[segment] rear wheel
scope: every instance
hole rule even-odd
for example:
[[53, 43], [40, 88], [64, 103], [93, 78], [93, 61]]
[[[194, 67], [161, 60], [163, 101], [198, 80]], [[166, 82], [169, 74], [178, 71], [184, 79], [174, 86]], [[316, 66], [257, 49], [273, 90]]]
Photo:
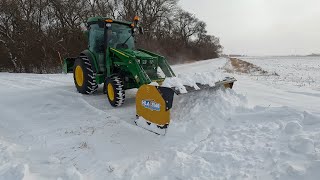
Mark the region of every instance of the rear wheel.
[[86, 56], [79, 56], [81, 57], [77, 58], [74, 64], [73, 72], [74, 80], [75, 85], [79, 93], [86, 94], [91, 94], [95, 92], [97, 90], [98, 86], [95, 79], [96, 74], [93, 71], [92, 66], [89, 60]]
[[113, 107], [118, 107], [122, 105], [124, 103], [125, 99], [125, 92], [123, 86], [124, 88], [123, 82], [120, 77], [116, 76], [112, 76], [114, 77], [109, 78], [106, 80], [104, 89], [105, 89], [108, 99], [110, 103]]

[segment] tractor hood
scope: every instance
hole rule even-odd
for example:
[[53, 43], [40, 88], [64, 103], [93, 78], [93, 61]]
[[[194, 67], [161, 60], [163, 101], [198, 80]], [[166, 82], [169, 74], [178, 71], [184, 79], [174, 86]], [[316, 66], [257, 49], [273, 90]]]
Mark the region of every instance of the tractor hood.
[[123, 52], [131, 56], [134, 56], [139, 59], [146, 60], [156, 59], [156, 57], [154, 57], [148, 54], [141, 51], [128, 49], [124, 49], [126, 50], [120, 50]]

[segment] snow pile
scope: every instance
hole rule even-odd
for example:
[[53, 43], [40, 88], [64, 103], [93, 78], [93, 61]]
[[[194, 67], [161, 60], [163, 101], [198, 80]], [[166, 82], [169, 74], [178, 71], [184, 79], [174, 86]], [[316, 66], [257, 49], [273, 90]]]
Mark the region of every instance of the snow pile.
[[320, 116], [318, 115], [311, 114], [305, 111], [303, 114], [304, 115], [304, 119], [303, 124], [308, 125], [319, 125], [320, 123]]
[[17, 146], [17, 145], [9, 143], [0, 138], [0, 180], [9, 180], [7, 179], [14, 180], [20, 180], [24, 178], [30, 177], [29, 167], [28, 164], [22, 164], [15, 160], [14, 155], [18, 152], [22, 150], [21, 147]]
[[17, 145], [9, 143], [1, 139], [0, 140], [0, 180], [23, 180], [46, 179], [69, 180], [83, 180], [83, 176], [73, 167], [68, 168], [61, 166], [60, 161], [55, 158], [54, 162], [52, 157], [48, 159], [48, 161], [44, 164], [42, 164], [42, 168], [46, 175], [37, 173], [30, 172], [30, 168], [25, 158], [29, 158], [31, 157], [25, 156], [29, 150]]
[[301, 131], [302, 127], [299, 122], [295, 121], [293, 121], [288, 123], [287, 123], [285, 127], [285, 132], [288, 134], [293, 134], [297, 133]]
[[184, 73], [180, 74], [179, 73], [177, 77], [167, 78], [166, 78], [162, 85], [162, 86], [167, 87], [174, 88], [181, 93], [187, 93], [187, 90], [185, 86], [193, 87], [196, 91], [200, 89], [198, 85], [196, 84], [209, 85], [210, 87], [214, 87], [216, 82], [222, 81], [227, 76], [220, 72], [204, 72], [200, 73]]
[[2, 167], [0, 173], [0, 179], [7, 180], [20, 180], [28, 178], [29, 174], [29, 169], [28, 165], [13, 165], [10, 167]]
[[310, 154], [314, 153], [315, 149], [314, 145], [314, 141], [311, 139], [303, 135], [298, 135], [293, 137], [292, 137], [290, 141], [289, 142], [289, 146], [292, 151], [299, 153], [306, 154]]
[[247, 107], [245, 97], [238, 94], [231, 90], [223, 91], [219, 90], [215, 93], [208, 91], [202, 91], [180, 95], [174, 103], [172, 114], [172, 122], [165, 137], [157, 138], [155, 140], [161, 149], [136, 157], [127, 161], [124, 167], [123, 162], [116, 161], [110, 162], [113, 169], [112, 175], [117, 179], [209, 179], [279, 179], [285, 180], [298, 179], [313, 179], [320, 175], [315, 169], [320, 164], [316, 163], [320, 160], [320, 133], [317, 129], [301, 124], [305, 119], [304, 113], [287, 107], [268, 108], [264, 107], [257, 107], [253, 109]]

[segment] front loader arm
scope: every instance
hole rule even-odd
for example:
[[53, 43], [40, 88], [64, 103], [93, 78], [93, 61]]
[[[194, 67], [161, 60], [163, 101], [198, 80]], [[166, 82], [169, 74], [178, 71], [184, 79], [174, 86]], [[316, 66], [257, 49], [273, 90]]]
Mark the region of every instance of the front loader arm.
[[143, 68], [140, 66], [135, 57], [129, 55], [119, 50], [112, 48], [110, 48], [110, 51], [122, 61], [118, 61], [112, 62], [116, 65], [121, 66], [127, 66], [127, 68], [124, 68], [130, 71], [139, 87], [144, 84], [149, 84], [152, 82], [151, 80]]
[[143, 49], [137, 49], [140, 51], [150, 55], [154, 57], [157, 57], [158, 58], [159, 66], [162, 70], [166, 77], [175, 77], [175, 75], [172, 69], [165, 58], [165, 57], [162, 56], [148, 51]]

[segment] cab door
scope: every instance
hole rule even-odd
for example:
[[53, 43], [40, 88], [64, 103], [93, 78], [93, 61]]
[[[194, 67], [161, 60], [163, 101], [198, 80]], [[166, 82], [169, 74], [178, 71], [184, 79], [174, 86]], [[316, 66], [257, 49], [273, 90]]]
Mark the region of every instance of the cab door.
[[98, 63], [99, 68], [99, 72], [104, 72], [106, 67], [105, 65], [104, 58], [104, 29], [98, 26], [100, 25], [97, 24], [92, 24], [91, 26], [90, 24], [89, 37], [89, 49], [95, 56]]

